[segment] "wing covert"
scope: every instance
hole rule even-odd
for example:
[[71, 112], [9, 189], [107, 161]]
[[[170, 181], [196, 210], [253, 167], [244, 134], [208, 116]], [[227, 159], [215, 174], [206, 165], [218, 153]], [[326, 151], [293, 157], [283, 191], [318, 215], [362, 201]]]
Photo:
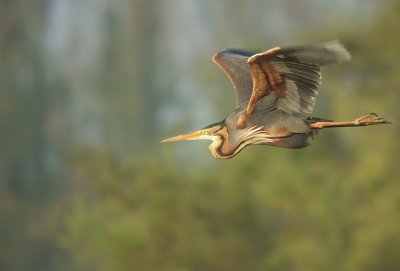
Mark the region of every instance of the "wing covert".
[[346, 49], [337, 41], [314, 45], [286, 47], [282, 48], [277, 47], [267, 51], [251, 56], [248, 60], [248, 62], [253, 79], [252, 93], [246, 109], [247, 116], [250, 116], [256, 108], [274, 107], [290, 114], [298, 115], [305, 119], [309, 117], [313, 109], [315, 101], [321, 81], [321, 67], [346, 60], [350, 59], [350, 56]]
[[225, 73], [228, 77], [232, 83], [235, 89], [236, 93], [237, 107], [246, 106], [249, 99], [251, 95], [253, 85], [253, 81], [249, 66], [247, 62], [249, 57], [255, 54], [255, 52], [240, 50], [230, 49], [218, 53], [214, 55], [212, 59]]

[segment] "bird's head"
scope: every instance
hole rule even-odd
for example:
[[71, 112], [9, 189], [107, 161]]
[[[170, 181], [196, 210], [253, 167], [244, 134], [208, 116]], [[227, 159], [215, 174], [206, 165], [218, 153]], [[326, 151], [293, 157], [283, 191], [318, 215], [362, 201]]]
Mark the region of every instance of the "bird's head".
[[168, 138], [161, 141], [162, 142], [174, 142], [188, 140], [210, 140], [213, 142], [208, 146], [214, 156], [218, 158], [228, 158], [223, 156], [221, 149], [228, 138], [227, 128], [226, 128], [225, 120], [207, 126], [201, 129], [188, 133]]

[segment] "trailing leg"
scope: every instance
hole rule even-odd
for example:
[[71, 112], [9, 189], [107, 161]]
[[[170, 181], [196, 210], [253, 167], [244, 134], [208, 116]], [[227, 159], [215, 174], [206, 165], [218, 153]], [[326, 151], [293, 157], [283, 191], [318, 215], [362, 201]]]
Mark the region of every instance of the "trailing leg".
[[347, 122], [330, 122], [320, 121], [314, 122], [309, 124], [310, 128], [315, 129], [329, 128], [338, 127], [351, 127], [364, 126], [380, 124], [387, 124], [391, 123], [387, 121], [383, 118], [374, 113], [370, 113], [370, 114], [363, 116], [360, 117], [353, 121]]

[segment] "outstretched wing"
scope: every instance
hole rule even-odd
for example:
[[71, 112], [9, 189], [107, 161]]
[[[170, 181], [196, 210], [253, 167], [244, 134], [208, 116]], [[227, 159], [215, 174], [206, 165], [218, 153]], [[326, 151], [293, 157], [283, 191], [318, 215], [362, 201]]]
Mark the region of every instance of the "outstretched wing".
[[225, 73], [231, 81], [236, 91], [237, 107], [245, 107], [249, 100], [252, 92], [253, 82], [251, 72], [249, 68], [248, 61], [249, 58], [257, 52], [232, 49], [230, 49], [218, 53], [214, 55], [212, 59]]
[[248, 62], [253, 80], [252, 92], [246, 110], [247, 116], [250, 116], [255, 108], [273, 107], [294, 115], [298, 115], [303, 118], [308, 118], [312, 112], [319, 87], [321, 83], [321, 67], [334, 63], [344, 61], [349, 59], [350, 55], [346, 49], [337, 41], [320, 44], [305, 46], [298, 46], [281, 48], [277, 47], [262, 53], [255, 54], [248, 59]]

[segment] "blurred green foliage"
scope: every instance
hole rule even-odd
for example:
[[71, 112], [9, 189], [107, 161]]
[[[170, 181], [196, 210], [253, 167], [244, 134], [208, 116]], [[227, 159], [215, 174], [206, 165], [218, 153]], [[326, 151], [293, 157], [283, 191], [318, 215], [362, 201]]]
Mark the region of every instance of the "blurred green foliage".
[[[104, 47], [95, 68], [86, 70], [76, 63], [68, 64], [69, 53], [77, 61], [85, 57], [70, 49], [57, 64], [49, 60], [50, 49], [44, 43], [49, 31], [49, 12], [57, 7], [57, 1], [38, 1], [34, 4], [20, 1], [1, 1], [0, 63], [0, 110], [2, 151], [0, 155], [0, 270], [304, 270], [397, 270], [400, 265], [400, 150], [398, 125], [322, 131], [308, 149], [292, 150], [258, 146], [248, 148], [230, 161], [213, 160], [204, 144], [188, 149], [191, 143], [160, 145], [158, 139], [193, 127], [188, 119], [168, 120], [169, 107], [178, 107], [179, 117], [197, 108], [194, 104], [181, 105], [194, 99], [192, 89], [185, 89], [186, 95], [171, 89], [181, 87], [177, 81], [182, 79], [164, 44], [178, 45], [159, 29], [164, 21], [157, 1], [132, 1], [130, 7], [134, 18], [121, 21], [110, 8], [101, 16], [104, 27]], [[320, 28], [300, 31], [290, 42], [307, 43], [338, 38], [351, 50], [353, 61], [324, 71], [324, 83], [315, 112], [316, 116], [348, 121], [368, 111], [375, 111], [396, 122], [400, 113], [400, 65], [398, 60], [400, 3], [387, 0], [370, 15], [367, 25], [363, 19], [330, 21], [328, 14]], [[247, 46], [262, 46], [264, 30], [274, 26], [259, 26], [257, 16], [263, 12], [263, 1], [251, 1], [250, 8], [237, 1], [217, 3], [193, 4], [199, 14], [210, 14], [215, 7], [218, 16], [209, 16], [204, 23], [221, 31], [210, 31], [201, 38], [216, 40], [218, 45], [230, 40], [228, 32], [235, 28], [235, 39], [244, 39]], [[205, 63], [203, 54], [190, 51], [189, 72], [196, 72], [193, 89], [203, 89], [211, 98], [205, 102], [221, 116], [231, 109], [234, 95], [223, 73]], [[318, 9], [315, 1], [299, 8], [295, 1], [284, 1], [283, 8], [290, 14], [309, 14], [302, 24], [307, 25]], [[213, 113], [194, 112], [203, 122], [216, 120], [207, 118]], [[88, 135], [83, 132], [87, 127], [95, 130]], [[70, 73], [61, 73], [63, 64]], [[217, 93], [210, 82], [221, 88]], [[120, 3], [121, 13], [127, 7]], [[293, 5], [299, 9], [295, 11], [289, 9]]]

